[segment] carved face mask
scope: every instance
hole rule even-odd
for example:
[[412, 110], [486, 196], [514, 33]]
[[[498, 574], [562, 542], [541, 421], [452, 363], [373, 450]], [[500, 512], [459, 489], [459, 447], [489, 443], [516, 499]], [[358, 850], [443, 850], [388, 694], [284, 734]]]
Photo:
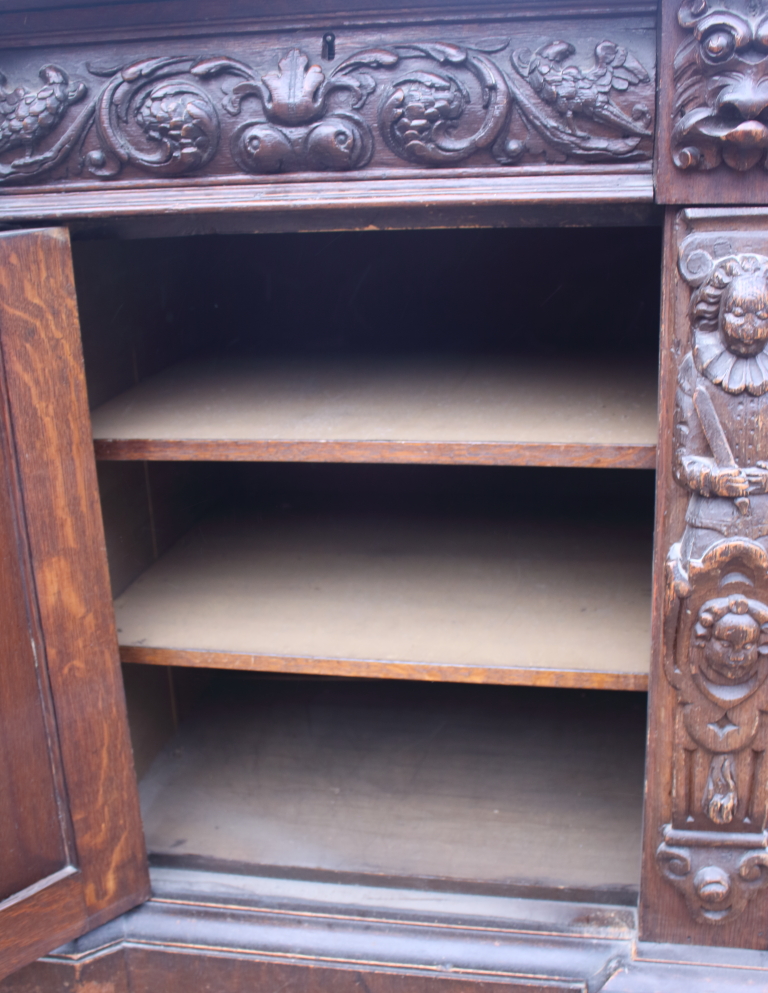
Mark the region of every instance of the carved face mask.
[[712, 634], [705, 647], [705, 658], [709, 668], [730, 681], [741, 682], [751, 677], [755, 671], [759, 660], [758, 643], [760, 627], [756, 620], [748, 614], [726, 613], [715, 625]]
[[724, 294], [721, 309], [721, 329], [726, 346], [730, 352], [742, 357], [754, 356], [760, 353], [768, 340], [768, 286], [762, 274], [746, 274], [735, 277]]
[[675, 64], [676, 101], [674, 109], [673, 158], [679, 168], [712, 169], [723, 161], [734, 170], [747, 171], [762, 161], [765, 166], [768, 147], [768, 20], [761, 0], [683, 0], [678, 13], [678, 21], [683, 28], [692, 32], [693, 39], [678, 49]]

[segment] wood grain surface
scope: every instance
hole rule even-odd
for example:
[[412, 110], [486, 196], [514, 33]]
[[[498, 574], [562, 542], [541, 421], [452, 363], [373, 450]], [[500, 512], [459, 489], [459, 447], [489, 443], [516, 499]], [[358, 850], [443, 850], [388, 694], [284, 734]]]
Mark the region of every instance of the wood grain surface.
[[0, 490], [0, 580], [4, 645], [0, 677], [0, 790], [5, 800], [0, 810], [0, 901], [6, 901], [19, 891], [64, 868], [72, 858], [71, 834], [67, 827], [58, 750], [49, 740], [54, 725], [45, 681], [38, 678], [36, 655], [40, 648], [39, 634], [34, 623], [35, 601], [28, 571], [28, 557], [22, 523], [18, 518], [18, 494], [15, 490], [16, 475], [7, 416], [7, 397], [3, 389], [2, 420], [2, 483]]
[[119, 651], [123, 663], [162, 666], [176, 666], [209, 669], [225, 669], [296, 674], [451, 682], [592, 689], [643, 691], [648, 688], [648, 675], [644, 672], [631, 673], [568, 669], [553, 669], [506, 665], [482, 666], [350, 658], [274, 655], [129, 646], [122, 646]]
[[[68, 854], [78, 869], [59, 880], [63, 902], [59, 906], [44, 888], [32, 896], [41, 909], [33, 930], [23, 916], [2, 932], [12, 948], [14, 966], [71, 936], [106, 920], [146, 898], [148, 882], [121, 685], [91, 442], [68, 236], [65, 230], [53, 230], [5, 234], [0, 239], [0, 336], [9, 414], [17, 463], [35, 602], [30, 611], [40, 629], [39, 662], [50, 685], [68, 807], [61, 819], [72, 824], [73, 850]], [[24, 950], [24, 929], [35, 940]], [[23, 903], [7, 906], [10, 915], [20, 911]]]

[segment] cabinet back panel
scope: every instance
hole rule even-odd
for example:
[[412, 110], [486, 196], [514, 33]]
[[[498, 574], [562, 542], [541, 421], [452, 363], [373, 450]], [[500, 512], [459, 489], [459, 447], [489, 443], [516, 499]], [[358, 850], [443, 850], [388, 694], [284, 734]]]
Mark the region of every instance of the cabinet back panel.
[[658, 272], [661, 236], [655, 228], [607, 228], [603, 229], [519, 229], [362, 232], [206, 237], [123, 242], [98, 240], [74, 243], [74, 258], [91, 406], [98, 406], [152, 374], [206, 347], [223, 353], [290, 356], [527, 354], [545, 360], [570, 354], [585, 360], [613, 355], [645, 356], [653, 368], [658, 346]]

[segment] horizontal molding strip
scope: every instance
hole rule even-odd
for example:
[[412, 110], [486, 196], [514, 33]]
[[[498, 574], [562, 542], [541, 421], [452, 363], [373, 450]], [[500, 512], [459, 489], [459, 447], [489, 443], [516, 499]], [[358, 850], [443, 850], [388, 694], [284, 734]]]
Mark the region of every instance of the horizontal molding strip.
[[348, 210], [352, 208], [374, 208], [385, 211], [390, 208], [417, 207], [426, 211], [433, 207], [526, 205], [652, 203], [654, 195], [651, 173], [590, 173], [585, 175], [573, 174], [446, 178], [438, 175], [433, 179], [302, 182], [263, 184], [157, 188], [102, 188], [87, 191], [19, 192], [0, 194], [0, 224], [32, 220], [65, 220], [155, 214], [165, 215], [204, 214], [228, 212], [275, 212]]

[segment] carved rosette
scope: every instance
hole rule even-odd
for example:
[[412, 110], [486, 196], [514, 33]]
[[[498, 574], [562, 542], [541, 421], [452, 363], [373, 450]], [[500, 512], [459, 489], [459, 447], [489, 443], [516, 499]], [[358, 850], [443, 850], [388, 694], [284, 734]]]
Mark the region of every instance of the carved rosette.
[[570, 42], [553, 41], [535, 50], [510, 48], [509, 38], [476, 46], [424, 41], [358, 51], [327, 69], [313, 63], [299, 48], [276, 53], [270, 70], [262, 73], [236, 58], [171, 56], [142, 59], [117, 68], [88, 65], [86, 78], [73, 82], [65, 69], [49, 65], [40, 70], [41, 86], [9, 89], [0, 73], [0, 184], [28, 182], [56, 174], [112, 179], [128, 166], [160, 178], [200, 173], [217, 160], [221, 171], [251, 174], [360, 170], [372, 161], [378, 138], [401, 162], [424, 167], [455, 165], [485, 152], [487, 164], [514, 165], [523, 159], [617, 161], [651, 158], [653, 88], [649, 73], [625, 48], [608, 40], [597, 44], [592, 61], [584, 65]]
[[758, 165], [768, 169], [768, 123], [765, 119], [768, 104], [768, 12], [762, 0], [685, 0], [679, 7], [678, 22], [691, 36], [677, 51], [674, 63], [674, 89], [672, 145], [671, 151], [674, 164], [682, 170], [710, 170], [722, 164], [743, 173]]
[[723, 240], [710, 252], [698, 242], [682, 245], [680, 271], [693, 290], [690, 308], [690, 350], [680, 362], [675, 411], [674, 475], [689, 496], [684, 532], [669, 550], [666, 567], [664, 619], [664, 672], [677, 697], [674, 733], [672, 821], [664, 826], [656, 860], [664, 876], [681, 891], [696, 921], [718, 925], [733, 919], [768, 880], [768, 834], [764, 831], [768, 809], [768, 720], [768, 512], [768, 256], [729, 253]]

